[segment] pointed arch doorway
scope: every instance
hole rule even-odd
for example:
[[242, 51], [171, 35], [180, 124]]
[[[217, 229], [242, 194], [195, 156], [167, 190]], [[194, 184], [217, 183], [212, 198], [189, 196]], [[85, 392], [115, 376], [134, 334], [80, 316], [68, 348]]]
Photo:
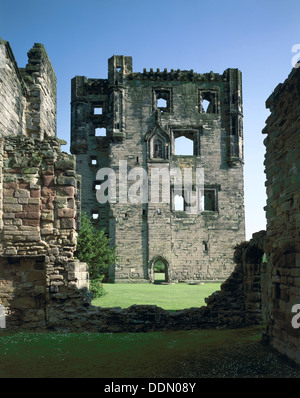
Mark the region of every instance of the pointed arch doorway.
[[156, 256], [151, 260], [150, 265], [149, 274], [149, 278], [151, 282], [156, 284], [165, 283], [169, 283], [170, 279], [169, 274], [169, 264], [167, 260], [164, 257], [160, 256]]

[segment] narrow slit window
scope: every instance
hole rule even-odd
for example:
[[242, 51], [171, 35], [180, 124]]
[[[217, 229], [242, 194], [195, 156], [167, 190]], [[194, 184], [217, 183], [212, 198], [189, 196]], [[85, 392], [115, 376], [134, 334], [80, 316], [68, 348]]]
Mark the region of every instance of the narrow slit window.
[[237, 135], [238, 131], [238, 122], [237, 117], [233, 116], [232, 115], [231, 122], [231, 129], [232, 135]]

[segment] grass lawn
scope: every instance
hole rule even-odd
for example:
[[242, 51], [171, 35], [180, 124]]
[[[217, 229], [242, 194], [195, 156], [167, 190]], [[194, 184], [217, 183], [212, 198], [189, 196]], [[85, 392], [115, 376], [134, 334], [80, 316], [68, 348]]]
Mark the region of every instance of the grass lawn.
[[204, 299], [220, 288], [220, 284], [214, 283], [208, 283], [201, 285], [190, 285], [186, 283], [168, 284], [170, 285], [146, 283], [139, 284], [119, 283], [117, 284], [103, 284], [106, 295], [94, 300], [92, 304], [96, 306], [107, 307], [117, 307], [126, 308], [134, 304], [145, 305], [156, 305], [167, 310], [176, 310], [194, 307], [200, 307], [206, 305]]
[[70, 333], [64, 334], [51, 332], [47, 333], [24, 333], [7, 334], [0, 332], [0, 378], [15, 377], [29, 378], [36, 377], [98, 377], [102, 378], [111, 377], [115, 378], [128, 377], [151, 377], [174, 366], [180, 359], [184, 359], [196, 350], [216, 349], [221, 345], [228, 344], [234, 335], [243, 340], [256, 340], [260, 338], [256, 330], [249, 333], [226, 331], [201, 331], [179, 332], [127, 333], [114, 334], [106, 333]]
[[269, 349], [261, 344], [261, 331], [259, 327], [233, 330], [211, 330], [171, 331], [140, 333], [57, 333], [53, 332], [37, 333], [20, 332], [16, 333], [0, 330], [0, 378], [113, 378], [116, 383], [118, 378], [150, 378], [173, 377], [181, 378], [208, 377], [300, 377], [300, 372]]

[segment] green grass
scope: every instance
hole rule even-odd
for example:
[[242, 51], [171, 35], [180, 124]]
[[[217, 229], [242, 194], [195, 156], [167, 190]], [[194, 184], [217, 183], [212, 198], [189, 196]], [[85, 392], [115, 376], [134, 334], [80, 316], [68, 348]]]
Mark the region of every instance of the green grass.
[[186, 283], [168, 284], [170, 285], [146, 283], [140, 284], [119, 283], [117, 284], [103, 284], [106, 295], [94, 300], [92, 304], [96, 306], [107, 307], [116, 307], [127, 308], [133, 304], [144, 305], [156, 305], [167, 310], [177, 310], [194, 307], [200, 307], [206, 305], [205, 298], [209, 296], [214, 292], [220, 288], [220, 284], [214, 283], [208, 283], [201, 285], [190, 285]]
[[69, 333], [65, 334], [52, 332], [44, 333], [16, 333], [0, 332], [0, 378], [18, 377], [27, 378], [46, 378], [56, 377], [63, 378], [67, 377], [78, 378], [86, 377], [109, 378], [159, 377], [160, 374], [170, 375], [175, 365], [190, 358], [197, 353], [205, 359], [209, 370], [210, 362], [207, 361], [217, 355], [218, 349], [231, 346], [234, 341], [247, 343], [258, 342], [260, 338], [260, 330], [256, 328], [251, 329], [229, 330], [209, 330], [139, 333], [120, 333], [116, 334], [104, 333]]

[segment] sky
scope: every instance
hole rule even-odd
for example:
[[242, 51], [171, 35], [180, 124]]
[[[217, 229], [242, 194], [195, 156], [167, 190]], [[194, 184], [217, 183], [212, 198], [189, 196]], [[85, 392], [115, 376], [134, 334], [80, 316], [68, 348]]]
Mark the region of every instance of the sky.
[[300, 49], [292, 52], [294, 46], [300, 42], [299, 18], [300, 0], [213, 0], [81, 0], [53, 0], [49, 1], [35, 0], [0, 0], [0, 38], [9, 41], [19, 67], [26, 67], [27, 53], [34, 43], [44, 44], [57, 77], [57, 137], [67, 141], [67, 145], [61, 148], [69, 153], [70, 135], [70, 113], [71, 79], [77, 75], [93, 78], [107, 78], [107, 60], [113, 55], [133, 56], [133, 72], [140, 72], [149, 68], [193, 70], [197, 73], [213, 72], [222, 74], [226, 68], [237, 68], [241, 70], [243, 79], [244, 145], [245, 160], [244, 171], [246, 230], [246, 239], [250, 239], [253, 233], [266, 228], [265, 212], [266, 198], [264, 164], [265, 147], [263, 141], [265, 137], [262, 133], [269, 112], [264, 103], [278, 84], [285, 81], [292, 69], [295, 58], [300, 59]]

